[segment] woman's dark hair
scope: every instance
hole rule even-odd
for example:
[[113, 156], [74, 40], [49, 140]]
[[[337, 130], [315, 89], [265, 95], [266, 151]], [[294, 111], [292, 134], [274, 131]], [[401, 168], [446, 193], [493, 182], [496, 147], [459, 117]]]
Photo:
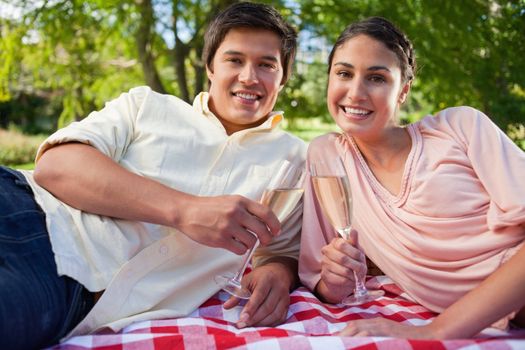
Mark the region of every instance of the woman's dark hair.
[[230, 6], [223, 11], [210, 23], [205, 34], [203, 54], [203, 60], [210, 69], [213, 69], [212, 62], [217, 50], [227, 34], [231, 29], [238, 28], [245, 28], [269, 30], [278, 35], [281, 40], [280, 54], [283, 67], [283, 76], [282, 85], [286, 82], [291, 74], [293, 61], [295, 57], [297, 46], [297, 34], [294, 28], [286, 22], [278, 12], [273, 7], [263, 4], [259, 4], [247, 2], [239, 2]]
[[330, 73], [333, 58], [335, 51], [347, 41], [356, 36], [361, 35], [366, 35], [376, 40], [381, 42], [389, 49], [395, 53], [400, 63], [401, 75], [404, 82], [411, 81], [414, 77], [416, 69], [416, 60], [412, 44], [406, 35], [392, 23], [386, 19], [381, 17], [372, 17], [350, 24], [341, 34], [334, 45], [329, 56], [328, 69]]

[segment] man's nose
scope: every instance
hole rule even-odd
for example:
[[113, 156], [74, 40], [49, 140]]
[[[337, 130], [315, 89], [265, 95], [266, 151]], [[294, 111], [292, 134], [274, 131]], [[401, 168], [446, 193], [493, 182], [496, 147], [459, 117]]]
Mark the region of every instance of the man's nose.
[[244, 84], [246, 85], [250, 85], [258, 83], [258, 79], [257, 74], [255, 67], [251, 64], [248, 63], [243, 66], [241, 71], [239, 75], [239, 81]]

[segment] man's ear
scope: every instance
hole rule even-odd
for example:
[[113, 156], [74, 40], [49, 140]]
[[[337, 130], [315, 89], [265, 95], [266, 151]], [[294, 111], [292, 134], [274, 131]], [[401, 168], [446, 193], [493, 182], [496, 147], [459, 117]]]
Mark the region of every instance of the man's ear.
[[410, 80], [404, 85], [399, 95], [398, 102], [400, 105], [404, 103], [406, 100], [411, 88], [412, 80]]

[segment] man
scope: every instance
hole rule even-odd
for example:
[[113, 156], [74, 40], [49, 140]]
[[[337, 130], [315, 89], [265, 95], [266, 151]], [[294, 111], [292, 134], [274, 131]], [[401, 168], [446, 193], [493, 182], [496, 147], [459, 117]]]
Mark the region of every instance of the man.
[[[271, 178], [285, 159], [298, 168], [304, 165], [305, 146], [302, 141], [276, 128], [283, 116], [272, 111], [279, 92], [289, 76], [296, 48], [296, 33], [273, 8], [261, 4], [237, 3], [222, 12], [209, 26], [205, 39], [204, 59], [210, 84], [209, 92], [197, 96], [192, 107], [173, 96], [158, 94], [145, 87], [133, 89], [107, 104], [104, 109], [51, 135], [39, 149], [35, 174], [3, 169], [0, 175], [13, 188], [13, 200], [24, 197], [27, 207], [7, 203], [0, 216], [18, 218], [23, 224], [35, 221], [31, 229], [9, 228], [12, 233], [5, 241], [16, 241], [5, 256], [16, 257], [20, 273], [8, 273], [0, 268], [0, 344], [13, 347], [39, 347], [52, 344], [62, 337], [91, 332], [106, 326], [117, 330], [133, 321], [187, 315], [220, 289], [213, 277], [238, 270], [243, 254], [259, 239], [262, 245], [255, 254], [255, 269], [242, 280], [252, 291], [252, 296], [241, 313], [237, 326], [272, 325], [283, 321], [286, 315], [289, 291], [296, 284], [300, 207], [282, 226], [270, 209], [257, 202]], [[226, 309], [235, 306], [239, 301], [233, 298], [225, 302]], [[22, 248], [21, 242], [31, 242], [31, 248]]]

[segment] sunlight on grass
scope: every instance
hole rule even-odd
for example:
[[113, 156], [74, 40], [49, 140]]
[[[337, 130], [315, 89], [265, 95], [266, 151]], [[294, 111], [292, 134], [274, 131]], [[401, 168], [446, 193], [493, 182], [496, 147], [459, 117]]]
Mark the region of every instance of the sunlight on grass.
[[32, 163], [39, 145], [43, 142], [46, 137], [45, 135], [31, 136], [25, 135], [14, 128], [10, 128], [9, 130], [0, 129], [0, 165], [6, 165], [14, 167], [28, 167], [32, 168]]
[[317, 118], [296, 118], [292, 121], [286, 120], [286, 118], [283, 122], [283, 129], [299, 137], [305, 141], [308, 142], [317, 137], [324, 134], [335, 131], [340, 132], [339, 128], [333, 123], [328, 123], [324, 121], [319, 117]]

